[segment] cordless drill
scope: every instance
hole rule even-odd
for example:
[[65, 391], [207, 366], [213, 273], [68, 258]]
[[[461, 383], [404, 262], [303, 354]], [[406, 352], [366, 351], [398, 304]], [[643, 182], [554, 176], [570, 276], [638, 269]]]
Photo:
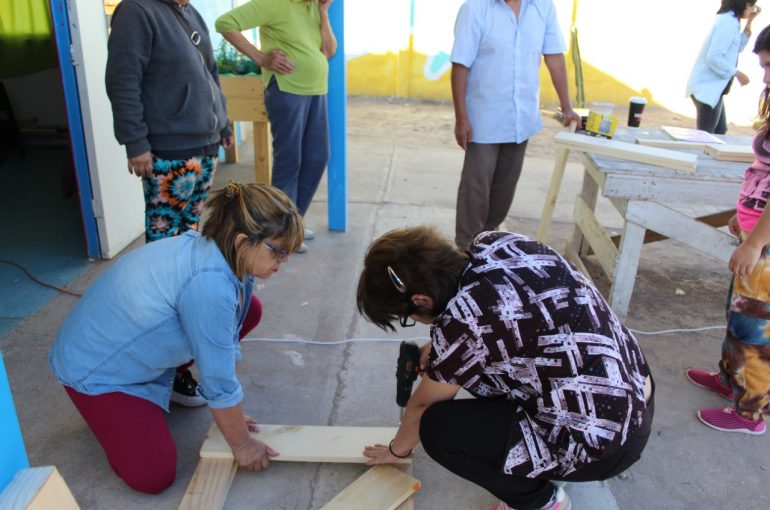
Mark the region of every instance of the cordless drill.
[[397, 405], [403, 409], [401, 411], [402, 417], [404, 409], [407, 404], [412, 393], [413, 384], [421, 370], [420, 369], [420, 350], [417, 344], [411, 342], [401, 341], [399, 355], [397, 362], [397, 369], [396, 374], [397, 384], [396, 399]]

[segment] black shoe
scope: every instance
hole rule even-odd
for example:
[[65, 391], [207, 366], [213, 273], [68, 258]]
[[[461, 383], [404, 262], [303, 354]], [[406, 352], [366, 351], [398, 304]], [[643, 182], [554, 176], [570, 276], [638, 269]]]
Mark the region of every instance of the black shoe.
[[194, 378], [188, 369], [183, 372], [177, 372], [175, 376], [171, 397], [171, 401], [180, 405], [188, 407], [197, 407], [207, 404], [206, 400], [201, 396], [198, 390], [198, 383]]

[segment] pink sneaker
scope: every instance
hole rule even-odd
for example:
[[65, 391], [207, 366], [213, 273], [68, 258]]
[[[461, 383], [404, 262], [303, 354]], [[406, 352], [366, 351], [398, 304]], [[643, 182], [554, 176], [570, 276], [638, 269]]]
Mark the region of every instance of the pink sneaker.
[[700, 387], [708, 389], [715, 392], [728, 400], [733, 401], [733, 395], [732, 388], [722, 384], [718, 373], [714, 373], [699, 369], [688, 369], [686, 372], [687, 378], [694, 384]]
[[[562, 486], [557, 486], [553, 498], [540, 510], [571, 510], [571, 501], [568, 495], [564, 490]], [[488, 510], [515, 510], [503, 502], [501, 502], [496, 505], [491, 506]]]
[[737, 432], [755, 435], [763, 435], [766, 431], [766, 423], [762, 420], [754, 421], [741, 417], [732, 406], [724, 409], [720, 408], [704, 409], [697, 413], [699, 419], [707, 426], [714, 429], [727, 432]]

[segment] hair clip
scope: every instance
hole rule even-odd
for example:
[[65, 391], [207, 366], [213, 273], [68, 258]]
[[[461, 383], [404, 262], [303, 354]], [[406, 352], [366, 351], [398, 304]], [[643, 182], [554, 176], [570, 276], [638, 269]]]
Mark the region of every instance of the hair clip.
[[240, 185], [235, 182], [231, 181], [225, 186], [224, 191], [225, 195], [228, 199], [232, 199], [240, 194]]
[[391, 280], [396, 289], [402, 294], [405, 294], [407, 290], [406, 286], [392, 268], [392, 267], [388, 265], [387, 268], [388, 273]]

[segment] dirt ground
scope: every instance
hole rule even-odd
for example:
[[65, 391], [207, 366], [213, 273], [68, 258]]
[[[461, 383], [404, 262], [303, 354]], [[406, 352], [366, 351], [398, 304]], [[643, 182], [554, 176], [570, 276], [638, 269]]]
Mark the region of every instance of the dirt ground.
[[[428, 101], [365, 97], [348, 97], [348, 127], [350, 136], [377, 136], [402, 142], [416, 141], [449, 147], [455, 147], [454, 134], [454, 112], [451, 102]], [[543, 130], [530, 139], [527, 149], [527, 157], [547, 159], [553, 158], [556, 152], [550, 140], [563, 128], [556, 120], [543, 114]], [[684, 116], [659, 107], [649, 107], [644, 110], [642, 126], [658, 127], [664, 125], [694, 128], [695, 123], [694, 117]], [[728, 133], [732, 135], [753, 135], [752, 127], [740, 126], [729, 124]], [[555, 111], [559, 105], [544, 104], [541, 109], [547, 111]], [[626, 111], [618, 107], [616, 113], [623, 124]], [[400, 108], [382, 108], [383, 102]]]

